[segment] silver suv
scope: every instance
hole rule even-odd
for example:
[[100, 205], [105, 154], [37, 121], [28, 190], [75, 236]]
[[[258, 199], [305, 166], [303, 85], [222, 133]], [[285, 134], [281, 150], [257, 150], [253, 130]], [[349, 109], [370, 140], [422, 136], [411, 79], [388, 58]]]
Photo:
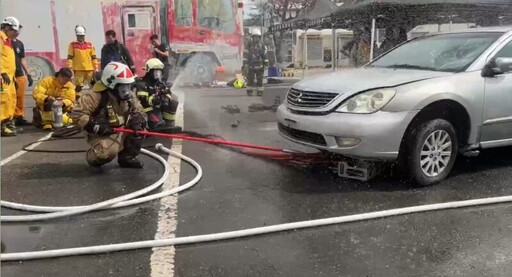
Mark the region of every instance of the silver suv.
[[[478, 155], [480, 149], [512, 145], [512, 27], [496, 27], [471, 29], [462, 31], [429, 35], [411, 40], [386, 53], [362, 68], [339, 71], [305, 80], [294, 85], [287, 95], [286, 102], [278, 108], [278, 127], [281, 134], [289, 140], [341, 155], [353, 161], [397, 161], [400, 167], [405, 168], [419, 185], [430, 185], [445, 179], [452, 169], [458, 153], [470, 156]], [[355, 165], [351, 170], [341, 169], [342, 176], [361, 177]]]

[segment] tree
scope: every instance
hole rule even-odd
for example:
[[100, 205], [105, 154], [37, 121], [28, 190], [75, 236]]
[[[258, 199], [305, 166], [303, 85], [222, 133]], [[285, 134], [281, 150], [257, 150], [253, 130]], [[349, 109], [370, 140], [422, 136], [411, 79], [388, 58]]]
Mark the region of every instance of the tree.
[[289, 21], [301, 15], [315, 5], [317, 0], [273, 0], [272, 4], [274, 12], [278, 15], [282, 23]]

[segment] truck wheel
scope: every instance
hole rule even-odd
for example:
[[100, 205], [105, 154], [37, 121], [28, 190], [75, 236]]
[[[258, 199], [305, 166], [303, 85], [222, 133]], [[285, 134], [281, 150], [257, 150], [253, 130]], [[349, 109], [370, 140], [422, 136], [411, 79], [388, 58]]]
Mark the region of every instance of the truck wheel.
[[199, 53], [192, 56], [187, 62], [185, 66], [185, 70], [188, 82], [197, 83], [209, 83], [215, 80], [215, 72], [217, 65], [213, 58], [209, 55]]
[[54, 71], [50, 65], [47, 61], [39, 57], [26, 57], [29, 68], [29, 72], [32, 77], [34, 82], [33, 86], [37, 84], [40, 80], [47, 76], [53, 75]]
[[408, 170], [415, 183], [421, 186], [429, 186], [438, 183], [446, 178], [453, 168], [458, 152], [458, 142], [457, 135], [451, 123], [443, 119], [436, 119], [424, 123], [414, 128], [407, 142], [407, 161]]

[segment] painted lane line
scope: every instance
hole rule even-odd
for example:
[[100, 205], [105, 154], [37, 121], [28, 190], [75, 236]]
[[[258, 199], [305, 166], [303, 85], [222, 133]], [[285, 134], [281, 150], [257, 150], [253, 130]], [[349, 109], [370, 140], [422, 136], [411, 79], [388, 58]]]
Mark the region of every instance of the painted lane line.
[[[21, 150], [6, 158], [1, 161], [0, 166], [3, 166], [12, 161], [18, 158], [28, 152], [29, 151], [23, 150]], [[51, 138], [52, 134], [53, 133], [49, 133], [49, 134], [41, 138], [35, 143], [26, 148], [28, 150], [33, 150], [43, 142]]]
[[[177, 194], [176, 194], [160, 199], [160, 208], [158, 214], [158, 225], [155, 239], [166, 239], [175, 238], [175, 236], [177, 225]], [[154, 248], [150, 259], [151, 273], [151, 277], [170, 277], [174, 276], [174, 266], [175, 246], [168, 246], [170, 247]], [[169, 155], [168, 162], [173, 170], [163, 185], [162, 190], [169, 190], [178, 187], [180, 182], [181, 159], [173, 156]], [[185, 95], [177, 93], [180, 101], [176, 115], [176, 125], [184, 127], [184, 109]], [[175, 139], [172, 144], [171, 150], [181, 154], [182, 150], [182, 141]]]

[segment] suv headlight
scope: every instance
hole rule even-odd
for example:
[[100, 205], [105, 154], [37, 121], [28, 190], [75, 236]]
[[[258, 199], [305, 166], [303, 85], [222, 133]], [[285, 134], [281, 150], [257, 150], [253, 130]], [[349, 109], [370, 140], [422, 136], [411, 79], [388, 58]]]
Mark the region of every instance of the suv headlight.
[[346, 113], [358, 113], [362, 114], [371, 113], [375, 112], [381, 109], [392, 100], [396, 93], [396, 89], [387, 88], [383, 89], [379, 89], [373, 90], [358, 94], [350, 98], [343, 103], [336, 111]]

